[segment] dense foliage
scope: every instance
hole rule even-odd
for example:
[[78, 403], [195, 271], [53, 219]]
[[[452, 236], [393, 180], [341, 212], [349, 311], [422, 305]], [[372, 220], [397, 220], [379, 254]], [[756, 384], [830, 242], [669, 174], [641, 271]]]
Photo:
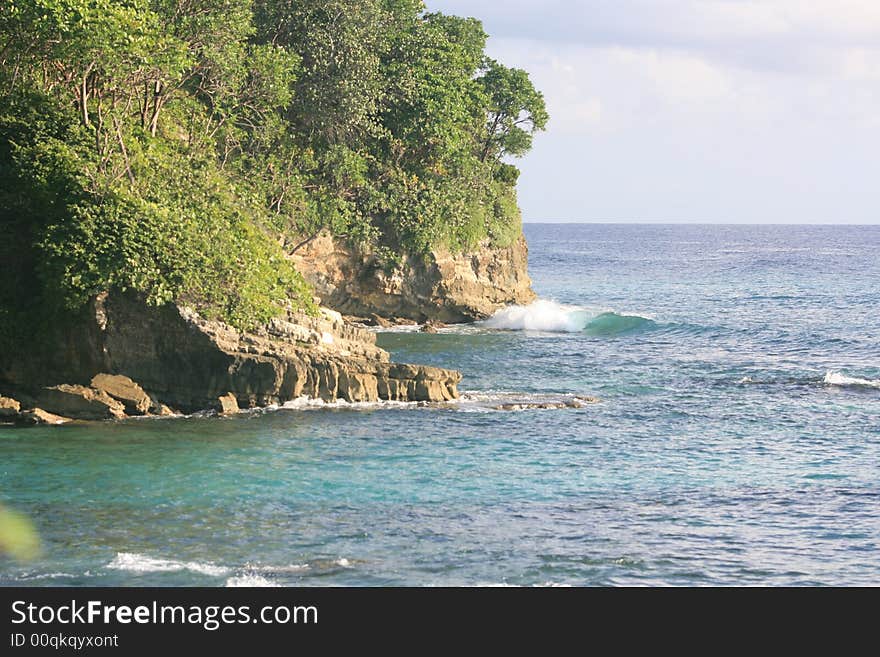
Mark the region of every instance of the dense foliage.
[[518, 172], [508, 160], [529, 150], [532, 134], [548, 121], [543, 101], [523, 71], [507, 68], [484, 56], [485, 36], [479, 21], [426, 12], [420, 0], [6, 0], [0, 7], [0, 261], [3, 267], [0, 321], [9, 324], [40, 311], [79, 308], [93, 294], [111, 288], [138, 290], [152, 303], [183, 301], [244, 328], [264, 320], [286, 306], [311, 309], [309, 288], [284, 256], [324, 229], [390, 254], [423, 252], [440, 244], [463, 249], [487, 238], [500, 245], [512, 242], [521, 231], [514, 190]]

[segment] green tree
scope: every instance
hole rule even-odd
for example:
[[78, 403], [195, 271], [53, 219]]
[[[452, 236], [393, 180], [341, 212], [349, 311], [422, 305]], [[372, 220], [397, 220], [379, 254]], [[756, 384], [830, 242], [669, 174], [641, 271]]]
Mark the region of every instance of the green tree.
[[481, 138], [480, 160], [492, 159], [499, 160], [505, 156], [522, 156], [532, 148], [533, 133], [545, 129], [549, 117], [542, 94], [534, 88], [527, 73], [523, 70], [505, 67], [494, 60], [487, 58], [483, 64], [483, 72], [478, 81], [488, 101], [486, 125]]
[[292, 101], [288, 106], [287, 117], [295, 131], [309, 143], [317, 146], [360, 143], [377, 130], [376, 113], [383, 86], [379, 68], [380, 56], [385, 47], [384, 36], [388, 15], [380, 0], [258, 0], [255, 4], [260, 41], [288, 48], [301, 59], [301, 69]]
[[291, 307], [313, 310], [312, 295], [285, 255], [324, 230], [383, 252], [422, 253], [440, 245], [466, 250], [485, 240], [507, 245], [521, 233], [514, 188], [519, 171], [504, 158], [523, 155], [548, 119], [543, 99], [523, 72], [484, 58], [485, 34], [479, 20], [426, 12], [421, 0], [8, 0], [0, 4], [0, 221], [5, 238], [0, 245], [6, 285], [0, 288], [0, 336], [82, 307], [91, 296], [110, 287], [138, 291], [151, 303], [184, 302], [244, 328]]

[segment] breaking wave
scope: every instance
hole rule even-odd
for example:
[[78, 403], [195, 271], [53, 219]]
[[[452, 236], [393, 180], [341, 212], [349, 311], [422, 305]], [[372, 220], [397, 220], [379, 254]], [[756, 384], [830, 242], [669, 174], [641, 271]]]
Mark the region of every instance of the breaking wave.
[[277, 587], [281, 585], [259, 575], [250, 574], [231, 577], [226, 581], [225, 586], [233, 588], [242, 587], [267, 587]]
[[551, 300], [538, 300], [526, 306], [516, 305], [503, 308], [481, 324], [487, 328], [541, 332], [572, 333], [582, 332], [595, 336], [610, 336], [654, 328], [657, 324], [653, 319], [636, 314], [623, 313], [607, 310], [598, 310], [561, 304]]
[[847, 376], [839, 372], [829, 370], [825, 375], [823, 382], [828, 385], [847, 387], [867, 387], [880, 389], [880, 380], [865, 379], [861, 378]]
[[110, 569], [141, 573], [160, 572], [173, 572], [185, 570], [210, 576], [221, 576], [229, 573], [229, 569], [209, 563], [187, 562], [155, 558], [135, 553], [120, 552], [115, 557], [106, 567]]
[[[212, 577], [226, 577], [225, 585], [230, 587], [247, 586], [280, 586], [274, 578], [309, 572], [312, 566], [306, 563], [283, 566], [269, 566], [250, 564], [240, 567], [227, 567], [207, 562], [189, 561], [178, 561], [174, 559], [162, 559], [132, 552], [118, 552], [111, 562], [104, 566], [111, 570], [120, 570], [131, 573], [168, 573], [186, 571]], [[340, 558], [332, 562], [332, 566], [348, 568], [352, 567], [352, 562], [344, 558]]]

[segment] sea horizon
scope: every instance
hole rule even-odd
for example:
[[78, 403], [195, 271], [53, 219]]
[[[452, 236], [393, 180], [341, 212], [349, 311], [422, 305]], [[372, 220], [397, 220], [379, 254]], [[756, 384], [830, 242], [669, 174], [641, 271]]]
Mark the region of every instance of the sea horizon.
[[537, 224], [558, 225], [580, 224], [589, 225], [623, 225], [646, 226], [685, 226], [689, 225], [700, 226], [752, 226], [756, 227], [767, 226], [825, 226], [829, 227], [842, 226], [880, 226], [880, 221], [871, 223], [867, 222], [857, 222], [853, 223], [841, 222], [741, 222], [717, 221], [660, 221], [638, 220], [631, 221], [621, 220], [616, 221], [598, 220], [569, 220], [552, 219], [548, 220], [523, 220], [523, 225]]

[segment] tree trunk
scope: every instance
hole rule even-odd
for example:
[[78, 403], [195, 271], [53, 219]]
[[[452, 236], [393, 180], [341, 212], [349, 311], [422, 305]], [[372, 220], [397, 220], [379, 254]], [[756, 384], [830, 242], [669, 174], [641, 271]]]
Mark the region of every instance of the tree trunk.
[[150, 132], [151, 136], [155, 137], [157, 131], [159, 115], [161, 109], [164, 102], [164, 98], [162, 95], [162, 82], [157, 80], [154, 89], [154, 97], [153, 110], [150, 122]]
[[323, 229], [323, 227], [306, 239], [302, 241], [296, 245], [291, 249], [290, 254], [294, 253], [311, 242], [319, 236]]
[[131, 169], [130, 162], [119, 123], [114, 115], [113, 121], [119, 145], [124, 159], [125, 167], [130, 183], [133, 185], [135, 184], [135, 179]]
[[83, 76], [79, 87], [79, 91], [81, 114], [81, 118], [83, 126], [87, 127], [91, 126], [88, 109], [88, 81], [92, 66], [91, 64], [87, 69]]
[[480, 159], [481, 162], [485, 162], [486, 158], [488, 155], [492, 142], [496, 130], [501, 117], [501, 114], [496, 114], [492, 127], [488, 132], [482, 153]]
[[147, 129], [147, 120], [149, 105], [149, 83], [145, 82], [144, 85], [144, 91], [143, 100], [141, 108], [141, 128], [145, 130]]

